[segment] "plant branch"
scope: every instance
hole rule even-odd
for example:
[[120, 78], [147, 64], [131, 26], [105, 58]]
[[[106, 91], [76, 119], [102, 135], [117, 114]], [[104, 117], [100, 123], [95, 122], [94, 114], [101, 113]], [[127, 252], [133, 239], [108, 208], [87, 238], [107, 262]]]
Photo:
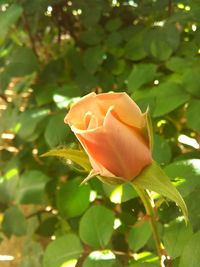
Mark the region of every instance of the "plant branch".
[[135, 187], [135, 189], [140, 197], [144, 205], [146, 212], [149, 217], [151, 223], [152, 229], [153, 237], [155, 241], [157, 252], [160, 258], [162, 255], [162, 248], [161, 243], [157, 229], [156, 220], [155, 221], [154, 211], [151, 203], [147, 194], [144, 190], [140, 189], [137, 187]]
[[160, 259], [160, 266], [163, 267], [167, 266], [169, 267], [173, 266], [171, 265], [172, 263], [170, 257], [168, 256], [160, 239], [158, 232], [157, 226], [155, 213], [152, 201], [146, 191], [135, 186], [134, 187], [134, 188], [138, 194], [141, 199], [143, 203], [147, 214], [150, 220], [151, 224], [153, 237], [155, 242], [157, 253]]
[[32, 46], [33, 51], [38, 58], [38, 56], [36, 48], [35, 40], [32, 34], [28, 20], [26, 14], [24, 13], [22, 17], [22, 19], [24, 26], [25, 31], [27, 32], [31, 43], [31, 48]]
[[171, 16], [173, 12], [173, 9], [172, 0], [168, 0], [168, 16]]

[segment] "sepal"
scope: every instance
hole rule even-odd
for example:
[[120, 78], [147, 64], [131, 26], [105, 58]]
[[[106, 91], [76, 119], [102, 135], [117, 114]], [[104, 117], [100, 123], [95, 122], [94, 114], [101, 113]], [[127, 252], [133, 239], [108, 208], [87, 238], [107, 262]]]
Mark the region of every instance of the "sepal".
[[81, 168], [87, 172], [90, 172], [92, 167], [91, 166], [89, 159], [87, 155], [84, 151], [75, 149], [67, 148], [63, 148], [61, 149], [55, 149], [51, 150], [46, 153], [42, 154], [41, 157], [55, 156], [61, 158], [65, 160], [68, 165], [70, 165], [73, 163], [80, 166]]
[[163, 196], [176, 203], [180, 208], [184, 216], [186, 223], [188, 220], [188, 214], [187, 207], [182, 197], [176, 188], [171, 182], [169, 178], [164, 172], [160, 166], [154, 161], [152, 164], [143, 169], [143, 170], [140, 174], [140, 175], [133, 179], [132, 184], [140, 188], [148, 190], [153, 191]]

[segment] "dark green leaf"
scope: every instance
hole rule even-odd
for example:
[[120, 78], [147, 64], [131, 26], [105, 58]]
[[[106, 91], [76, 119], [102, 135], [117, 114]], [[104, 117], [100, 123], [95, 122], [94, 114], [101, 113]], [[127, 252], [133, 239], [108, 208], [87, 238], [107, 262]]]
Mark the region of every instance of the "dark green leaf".
[[16, 201], [19, 203], [24, 204], [40, 204], [44, 203], [44, 190], [45, 186], [49, 179], [45, 174], [39, 171], [35, 170], [30, 170], [30, 171], [23, 174], [20, 178], [19, 184], [16, 197]]
[[200, 96], [200, 92], [199, 88], [200, 88], [199, 69], [199, 60], [195, 65], [190, 68], [189, 68], [184, 72], [183, 79], [183, 83], [184, 89], [192, 95], [196, 97], [198, 97]]
[[103, 4], [101, 0], [95, 0], [93, 1], [82, 1], [78, 3], [78, 7], [82, 9], [82, 14], [81, 19], [86, 27], [90, 27], [95, 26], [98, 22], [100, 18], [102, 10], [104, 6], [104, 1]]
[[[131, 26], [130, 30], [129, 28], [125, 28], [125, 29], [122, 33], [125, 39], [129, 40], [128, 41], [124, 49], [124, 54], [125, 58], [136, 61], [144, 59], [147, 55], [147, 54], [144, 48], [143, 44], [145, 37], [146, 30], [145, 29], [138, 26], [137, 28], [137, 26], [133, 28]], [[133, 38], [130, 38], [131, 37]]]
[[101, 47], [91, 47], [86, 50], [83, 56], [83, 63], [86, 69], [91, 73], [95, 73], [105, 58], [105, 53], [102, 49]]
[[32, 49], [25, 47], [17, 47], [13, 52], [10, 57], [10, 64], [6, 67], [6, 71], [12, 76], [24, 76], [32, 73], [36, 71], [38, 71], [38, 60], [35, 55]]
[[9, 237], [13, 235], [20, 236], [25, 235], [27, 230], [27, 227], [26, 220], [23, 214], [19, 208], [15, 206], [12, 206], [5, 211], [3, 220], [2, 224], [2, 228], [5, 234]]
[[4, 39], [8, 31], [12, 25], [16, 23], [19, 18], [22, 14], [23, 10], [21, 6], [17, 4], [13, 4], [9, 7], [8, 7], [6, 11], [4, 12], [1, 11], [0, 16], [0, 26], [1, 24], [0, 31], [0, 43]]
[[122, 23], [121, 19], [117, 17], [117, 18], [110, 19], [107, 23], [105, 27], [106, 29], [107, 30], [113, 32], [111, 31], [115, 31], [117, 30], [121, 27]]
[[91, 45], [96, 45], [100, 43], [104, 36], [104, 34], [103, 30], [100, 26], [95, 28], [90, 28], [86, 31], [82, 32], [81, 36], [81, 40], [85, 43]]
[[55, 147], [59, 145], [63, 145], [66, 142], [67, 136], [69, 133], [69, 128], [64, 124], [64, 120], [65, 114], [61, 113], [62, 114], [57, 114], [51, 117], [46, 127], [45, 132], [45, 139], [47, 143], [51, 148]]
[[38, 125], [49, 113], [49, 110], [47, 109], [31, 109], [22, 113], [19, 119], [19, 130], [18, 135], [22, 138], [28, 140], [26, 141], [30, 140], [35, 139], [35, 132]]

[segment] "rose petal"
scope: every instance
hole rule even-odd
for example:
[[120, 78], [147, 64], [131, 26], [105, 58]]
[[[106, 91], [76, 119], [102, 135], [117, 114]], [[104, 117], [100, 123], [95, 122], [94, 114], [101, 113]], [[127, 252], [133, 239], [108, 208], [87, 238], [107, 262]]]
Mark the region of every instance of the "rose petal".
[[70, 110], [66, 116], [64, 120], [64, 122], [70, 125], [74, 125], [76, 128], [84, 130], [85, 129], [87, 129], [84, 118], [86, 113], [91, 113], [97, 120], [98, 125], [102, 125], [103, 120], [104, 116], [101, 111], [96, 102], [96, 95], [95, 93], [91, 93], [83, 97], [76, 103], [70, 108]]
[[85, 127], [85, 129], [93, 129], [98, 127], [98, 121], [96, 117], [90, 112], [87, 112], [84, 117]]
[[139, 108], [133, 100], [125, 93], [104, 93], [102, 94], [98, 94], [96, 97], [99, 104], [104, 114], [106, 113], [110, 106], [114, 106], [115, 113], [122, 122], [134, 127], [139, 128], [143, 128], [145, 124], [145, 116], [144, 116]]
[[105, 118], [103, 126], [95, 129], [94, 130], [82, 131], [75, 132], [77, 137], [85, 149], [89, 156], [93, 168], [103, 176], [115, 176], [122, 177], [126, 179], [131, 179], [139, 174], [144, 167], [151, 162], [151, 154], [147, 144], [144, 139], [137, 130], [121, 123], [115, 116], [115, 110], [111, 109], [110, 108]]

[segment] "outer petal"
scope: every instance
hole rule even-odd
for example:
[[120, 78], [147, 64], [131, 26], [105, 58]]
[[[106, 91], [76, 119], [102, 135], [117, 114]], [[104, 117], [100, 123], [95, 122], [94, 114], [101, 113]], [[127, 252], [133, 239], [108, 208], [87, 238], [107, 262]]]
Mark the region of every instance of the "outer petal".
[[109, 110], [106, 116], [103, 126], [93, 130], [85, 131], [79, 131], [75, 134], [80, 141], [90, 157], [91, 163], [95, 171], [99, 172], [103, 176], [107, 176], [114, 177], [112, 176], [122, 177], [129, 180], [138, 175], [142, 169], [152, 161], [151, 157], [151, 153], [149, 148], [146, 142], [137, 130], [121, 123], [115, 116], [113, 110]]
[[99, 108], [97, 103], [96, 102], [96, 95], [95, 93], [91, 93], [83, 97], [76, 103], [70, 108], [70, 110], [66, 116], [64, 120], [64, 122], [70, 125], [74, 125], [76, 128], [86, 130], [88, 125], [85, 124], [85, 119], [84, 121], [85, 114], [90, 113], [95, 116], [96, 119], [97, 117], [97, 121], [98, 125], [102, 125], [104, 117], [104, 113], [103, 115], [102, 112]]
[[114, 110], [119, 119], [124, 123], [129, 124], [127, 125], [133, 126], [137, 128], [142, 128], [144, 127], [146, 122], [145, 120], [145, 116], [144, 116], [139, 108], [133, 100], [125, 93], [104, 93], [102, 94], [98, 94], [96, 97], [99, 104], [104, 113], [106, 113], [109, 108], [109, 107], [114, 106]]

